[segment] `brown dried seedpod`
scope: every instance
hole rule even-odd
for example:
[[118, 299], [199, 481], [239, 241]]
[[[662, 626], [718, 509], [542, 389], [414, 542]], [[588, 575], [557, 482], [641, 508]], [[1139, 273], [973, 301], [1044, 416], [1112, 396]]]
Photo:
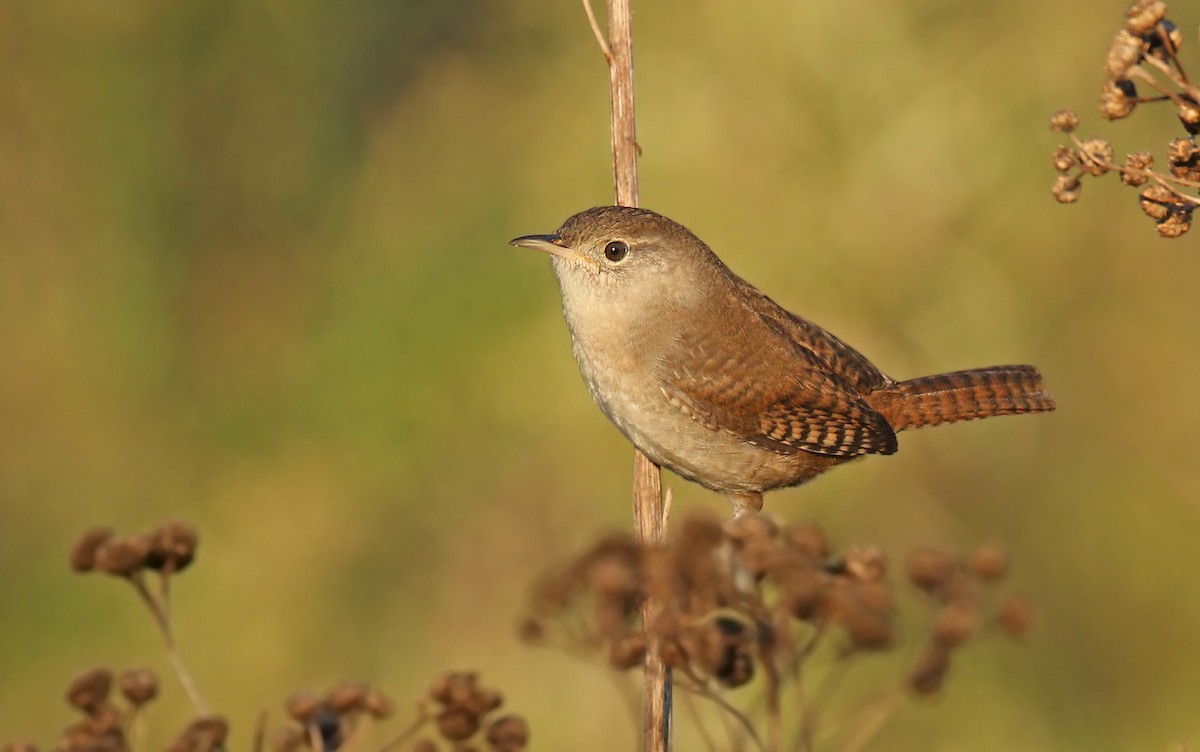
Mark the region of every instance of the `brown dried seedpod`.
[[1140, 199], [1139, 204], [1144, 213], [1152, 218], [1160, 221], [1168, 217], [1171, 212], [1171, 206], [1175, 203], [1176, 197], [1172, 191], [1161, 184], [1155, 183], [1144, 189], [1139, 195]]
[[753, 632], [749, 626], [738, 619], [723, 616], [715, 619], [699, 631], [696, 637], [697, 644], [695, 657], [705, 672], [726, 687], [734, 688], [746, 684], [753, 678], [755, 670], [752, 648], [754, 643]]
[[881, 580], [886, 576], [888, 568], [886, 554], [877, 546], [854, 546], [847, 553], [844, 560], [844, 569], [851, 577], [864, 582], [875, 582]]
[[290, 695], [285, 701], [284, 709], [288, 716], [302, 725], [312, 722], [324, 707], [321, 699], [313, 692], [306, 690], [298, 690]]
[[1051, 115], [1050, 121], [1050, 127], [1053, 132], [1070, 133], [1075, 131], [1079, 125], [1079, 119], [1076, 113], [1070, 110], [1060, 110]]
[[132, 705], [139, 706], [151, 701], [157, 696], [159, 688], [157, 676], [153, 671], [145, 668], [124, 670], [118, 677], [118, 686], [121, 693]]
[[956, 565], [952, 558], [942, 551], [929, 547], [925, 547], [914, 550], [909, 556], [907, 566], [909, 579], [916, 587], [929, 592], [935, 591], [942, 587], [951, 577], [955, 573]]
[[1166, 3], [1159, 0], [1137, 0], [1126, 12], [1127, 21], [1125, 27], [1132, 34], [1142, 35], [1152, 31], [1165, 16], [1167, 8]]
[[113, 679], [111, 671], [102, 667], [97, 667], [84, 672], [73, 679], [67, 691], [67, 700], [70, 705], [89, 714], [105, 702], [111, 690]]
[[503, 705], [504, 699], [502, 693], [494, 689], [480, 686], [460, 705], [465, 709], [481, 717]]
[[146, 560], [146, 567], [156, 570], [174, 572], [180, 572], [193, 562], [198, 544], [198, 534], [193, 525], [178, 521], [173, 521], [164, 524], [149, 535], [151, 543]]
[[363, 710], [368, 691], [368, 686], [364, 682], [346, 681], [334, 687], [326, 697], [324, 703], [330, 710], [339, 715]]
[[75, 542], [70, 549], [69, 562], [72, 570], [81, 573], [89, 572], [94, 570], [97, 548], [114, 535], [114, 529], [107, 527], [94, 527], [84, 532]]
[[1080, 152], [1082, 156], [1081, 166], [1084, 172], [1094, 176], [1101, 176], [1110, 170], [1113, 158], [1113, 147], [1106, 139], [1092, 138], [1082, 142], [1080, 146]]
[[1157, 222], [1156, 227], [1160, 235], [1169, 238], [1176, 238], [1190, 231], [1192, 220], [1192, 210], [1174, 207], [1168, 216]]
[[375, 688], [370, 688], [363, 700], [363, 708], [372, 717], [380, 720], [389, 718], [394, 715], [396, 708], [394, 700], [387, 694]]
[[473, 736], [480, 729], [480, 717], [473, 713], [459, 706], [453, 706], [445, 709], [436, 717], [436, 725], [441, 736], [448, 741], [455, 742], [463, 741]]
[[522, 717], [517, 715], [507, 715], [493, 721], [489, 726], [486, 735], [487, 743], [497, 752], [520, 752], [527, 747], [529, 739], [529, 730], [528, 725]]
[[1122, 172], [1121, 179], [1124, 184], [1131, 186], [1140, 186], [1148, 182], [1149, 176], [1145, 173], [1153, 167], [1153, 156], [1148, 152], [1142, 151], [1133, 153], [1127, 155], [1123, 166], [1126, 171]]
[[1070, 174], [1060, 174], [1056, 178], [1052, 186], [1051, 192], [1055, 199], [1060, 203], [1068, 204], [1076, 202], [1080, 198], [1082, 185], [1078, 176]]
[[976, 632], [978, 625], [978, 614], [976, 608], [971, 604], [959, 602], [947, 605], [941, 608], [934, 617], [932, 636], [934, 643], [940, 647], [949, 649], [959, 647], [968, 641]]
[[1115, 36], [1110, 46], [1106, 59], [1104, 72], [1107, 77], [1114, 80], [1126, 78], [1130, 69], [1140, 61], [1146, 49], [1147, 45], [1141, 37], [1123, 28]]
[[215, 715], [197, 717], [167, 749], [167, 752], [211, 752], [222, 748], [228, 735], [228, 722], [224, 717]]
[[967, 568], [974, 576], [981, 580], [988, 581], [1002, 578], [1007, 574], [1009, 565], [1008, 555], [1002, 546], [994, 542], [981, 544], [967, 559]]
[[1052, 154], [1052, 162], [1055, 169], [1060, 173], [1064, 173], [1071, 169], [1079, 164], [1079, 158], [1077, 153], [1074, 148], [1064, 145], [1057, 145]]
[[94, 566], [98, 570], [114, 576], [130, 577], [142, 569], [145, 565], [151, 546], [151, 538], [144, 536], [112, 537], [104, 541], [96, 547]]
[[841, 582], [830, 591], [831, 602], [830, 609], [831, 615], [841, 624], [849, 639], [851, 648], [873, 650], [887, 648], [893, 643], [895, 632], [892, 622], [890, 590], [881, 582], [860, 582], [851, 580]]
[[1026, 599], [1018, 595], [1008, 595], [1000, 606], [997, 618], [998, 624], [1006, 633], [1015, 638], [1021, 638], [1032, 628], [1034, 617], [1034, 609]]
[[1099, 106], [1099, 113], [1107, 120], [1115, 120], [1125, 118], [1134, 112], [1137, 102], [1137, 91], [1135, 85], [1127, 79], [1114, 80], [1110, 79], [1103, 83]]
[[471, 702], [473, 697], [481, 691], [477, 672], [447, 672], [437, 679], [429, 691], [429, 696], [435, 701], [444, 706], [462, 706]]

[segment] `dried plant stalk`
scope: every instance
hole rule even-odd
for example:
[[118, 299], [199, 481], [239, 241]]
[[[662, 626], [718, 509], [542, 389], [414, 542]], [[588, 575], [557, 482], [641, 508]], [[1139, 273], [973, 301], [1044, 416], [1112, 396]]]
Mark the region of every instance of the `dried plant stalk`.
[[[639, 150], [636, 140], [633, 76], [631, 15], [630, 0], [607, 0], [608, 38], [601, 33], [588, 0], [583, 0], [588, 19], [610, 71], [611, 136], [616, 204], [624, 206], [638, 206], [637, 158]], [[655, 599], [648, 599], [643, 607], [643, 619], [650, 637], [644, 666], [643, 725], [643, 748], [649, 752], [666, 752], [669, 746], [671, 707], [671, 683], [669, 670], [662, 659], [661, 644], [655, 638], [655, 626], [663, 606]], [[652, 545], [665, 540], [667, 524], [667, 502], [663, 497], [660, 468], [635, 448], [633, 498], [637, 540], [643, 545]]]

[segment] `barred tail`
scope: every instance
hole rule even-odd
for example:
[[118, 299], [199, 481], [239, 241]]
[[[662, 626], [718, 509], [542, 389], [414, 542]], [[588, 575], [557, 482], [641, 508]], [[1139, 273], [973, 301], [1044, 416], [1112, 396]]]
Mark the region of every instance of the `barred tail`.
[[867, 403], [884, 416], [894, 431], [1001, 415], [1048, 411], [1055, 410], [1054, 398], [1045, 391], [1041, 375], [1034, 366], [1019, 365], [1015, 366], [998, 366], [923, 377], [893, 384], [867, 396]]

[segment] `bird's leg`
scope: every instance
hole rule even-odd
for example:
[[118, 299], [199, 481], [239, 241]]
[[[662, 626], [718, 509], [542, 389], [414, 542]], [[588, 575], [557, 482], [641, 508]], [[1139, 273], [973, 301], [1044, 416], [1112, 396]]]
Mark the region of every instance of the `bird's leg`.
[[762, 509], [763, 501], [763, 496], [761, 492], [742, 492], [740, 493], [731, 493], [727, 495], [734, 508], [734, 519], [747, 515], [757, 514]]

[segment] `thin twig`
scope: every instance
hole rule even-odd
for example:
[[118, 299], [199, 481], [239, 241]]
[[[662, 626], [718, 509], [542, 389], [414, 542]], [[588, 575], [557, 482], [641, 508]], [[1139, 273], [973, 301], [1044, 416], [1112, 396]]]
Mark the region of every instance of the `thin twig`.
[[608, 43], [599, 25], [591, 5], [590, 0], [583, 0], [583, 5], [594, 36], [607, 63], [611, 66], [613, 62], [613, 55]]
[[155, 598], [146, 586], [142, 576], [140, 571], [127, 579], [150, 611], [164, 641], [167, 655], [180, 682], [197, 712], [202, 715], [208, 714], [208, 708], [199, 691], [193, 677], [175, 643], [168, 612], [164, 604]]

